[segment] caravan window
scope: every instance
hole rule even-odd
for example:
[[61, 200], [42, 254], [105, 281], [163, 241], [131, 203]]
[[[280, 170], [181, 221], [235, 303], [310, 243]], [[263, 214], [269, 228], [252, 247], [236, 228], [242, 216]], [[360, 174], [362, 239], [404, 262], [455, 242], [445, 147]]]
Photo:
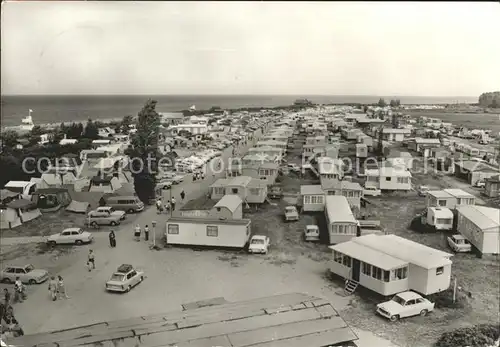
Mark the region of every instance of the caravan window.
[[168, 234], [172, 234], [175, 235], [179, 234], [179, 225], [177, 224], [169, 224], [168, 227]]
[[436, 270], [436, 275], [442, 275], [444, 272], [444, 267], [438, 267]]
[[218, 237], [218, 227], [216, 226], [207, 226], [206, 228], [206, 232], [207, 236], [212, 237]]
[[438, 206], [444, 206], [442, 207], [446, 206], [446, 200], [438, 200]]

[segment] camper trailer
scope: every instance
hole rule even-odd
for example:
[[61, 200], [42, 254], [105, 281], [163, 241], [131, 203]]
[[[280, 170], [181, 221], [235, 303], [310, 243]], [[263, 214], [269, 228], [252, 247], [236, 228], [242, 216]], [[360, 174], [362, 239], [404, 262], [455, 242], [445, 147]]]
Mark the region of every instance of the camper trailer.
[[422, 224], [434, 227], [437, 230], [452, 230], [453, 226], [453, 217], [454, 217], [453, 213], [450, 209], [442, 207], [429, 207], [422, 215], [421, 219]]

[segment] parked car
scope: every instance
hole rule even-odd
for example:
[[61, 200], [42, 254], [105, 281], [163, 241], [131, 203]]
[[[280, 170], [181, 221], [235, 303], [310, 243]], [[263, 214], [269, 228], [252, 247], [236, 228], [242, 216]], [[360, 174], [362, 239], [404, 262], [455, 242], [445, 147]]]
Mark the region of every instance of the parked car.
[[167, 190], [171, 188], [172, 186], [172, 181], [170, 180], [162, 180], [156, 185], [156, 189]]
[[288, 206], [286, 207], [285, 208], [285, 220], [288, 221], [298, 221], [299, 219], [299, 215], [296, 207], [294, 206]]
[[120, 224], [121, 220], [126, 219], [126, 213], [123, 211], [117, 211], [110, 207], [105, 206], [99, 207], [96, 210], [89, 212], [88, 217], [86, 220], [86, 224], [96, 227], [100, 225], [110, 225], [114, 226]]
[[283, 195], [283, 192], [281, 187], [277, 186], [273, 186], [269, 189], [268, 196], [271, 199], [281, 199]]
[[85, 231], [80, 228], [68, 228], [57, 234], [50, 235], [47, 239], [47, 244], [51, 245], [62, 244], [78, 244], [76, 245], [91, 243], [93, 240], [93, 235], [89, 232]]
[[417, 190], [418, 195], [424, 197], [428, 194], [427, 193], [430, 189], [430, 187], [423, 185], [422, 185], [418, 187]]
[[483, 180], [478, 180], [474, 185], [474, 187], [479, 188], [484, 188], [485, 186], [485, 181]]
[[363, 188], [363, 195], [368, 196], [380, 196], [381, 194], [381, 190], [375, 187], [372, 187], [368, 186]]
[[250, 239], [249, 246], [249, 250], [248, 248], [249, 253], [256, 254], [267, 254], [270, 242], [270, 241], [269, 237], [261, 235], [255, 235]]
[[48, 278], [48, 271], [39, 269], [35, 269], [33, 265], [30, 264], [22, 266], [7, 266], [4, 270], [0, 272], [0, 281], [4, 283], [14, 283], [17, 277], [19, 277], [22, 283], [33, 284], [39, 284], [45, 282]]
[[116, 272], [112, 274], [111, 278], [107, 281], [105, 287], [107, 291], [118, 292], [128, 292], [134, 287], [140, 283], [144, 280], [144, 272], [136, 270], [132, 265], [128, 264], [123, 264], [118, 267]]
[[447, 240], [448, 244], [453, 251], [456, 252], [466, 253], [471, 251], [471, 245], [469, 241], [463, 236], [459, 234], [458, 234], [447, 237]]
[[319, 227], [316, 225], [307, 225], [304, 231], [304, 240], [307, 241], [319, 241]]
[[433, 303], [414, 292], [410, 291], [406, 291], [395, 295], [392, 299], [386, 302], [378, 304], [376, 312], [382, 316], [389, 319], [394, 322], [401, 318], [411, 317], [416, 315], [425, 316], [430, 312], [434, 310], [434, 303]]

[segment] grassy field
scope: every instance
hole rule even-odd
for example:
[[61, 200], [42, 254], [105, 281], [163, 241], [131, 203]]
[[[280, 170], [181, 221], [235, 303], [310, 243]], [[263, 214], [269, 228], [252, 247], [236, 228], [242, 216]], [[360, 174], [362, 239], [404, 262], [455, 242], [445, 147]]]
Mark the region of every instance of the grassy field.
[[496, 114], [482, 113], [484, 114], [468, 113], [455, 113], [447, 111], [431, 110], [433, 111], [422, 111], [408, 110], [403, 113], [416, 117], [423, 116], [441, 119], [446, 122], [451, 122], [455, 125], [462, 126], [469, 128], [475, 128], [490, 129], [497, 134], [500, 132], [500, 111]]

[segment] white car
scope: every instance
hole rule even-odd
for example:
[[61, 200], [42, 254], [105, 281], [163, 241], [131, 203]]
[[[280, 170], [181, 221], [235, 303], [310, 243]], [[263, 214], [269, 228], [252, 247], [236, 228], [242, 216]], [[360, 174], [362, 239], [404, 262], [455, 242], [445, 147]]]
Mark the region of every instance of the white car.
[[381, 190], [376, 188], [377, 187], [372, 187], [368, 186], [363, 188], [363, 195], [368, 196], [380, 196], [381, 194]]
[[256, 254], [267, 254], [270, 242], [270, 241], [269, 237], [261, 235], [253, 235], [249, 243], [249, 253]]
[[93, 236], [90, 232], [84, 231], [80, 228], [66, 228], [61, 233], [50, 235], [47, 239], [46, 243], [50, 245], [63, 244], [74, 244], [78, 245], [91, 243], [93, 240]]
[[299, 219], [299, 215], [296, 207], [294, 206], [288, 206], [286, 207], [285, 208], [285, 220], [288, 221], [298, 221]]
[[122, 264], [106, 283], [106, 290], [114, 292], [128, 292], [134, 287], [140, 283], [144, 280], [144, 272], [135, 270], [133, 266], [129, 264]]
[[320, 239], [319, 227], [316, 225], [307, 225], [304, 232], [304, 237], [305, 241], [319, 241]]
[[22, 283], [34, 284], [38, 284], [42, 283], [47, 280], [49, 276], [48, 271], [40, 269], [35, 269], [33, 265], [29, 264], [28, 265], [18, 266], [8, 266], [0, 272], [0, 282], [9, 284], [10, 283], [15, 283], [17, 277], [19, 277]]
[[418, 315], [425, 316], [434, 309], [435, 304], [416, 293], [411, 291], [407, 291], [395, 295], [392, 299], [386, 302], [378, 304], [376, 312], [382, 316], [389, 319], [394, 322], [401, 318], [409, 317]]
[[463, 236], [459, 234], [458, 234], [447, 237], [447, 242], [451, 249], [455, 252], [460, 252], [464, 253], [472, 251], [471, 250], [471, 245], [467, 239]]
[[479, 188], [484, 188], [485, 186], [485, 181], [483, 180], [478, 180], [474, 185], [474, 187]]

